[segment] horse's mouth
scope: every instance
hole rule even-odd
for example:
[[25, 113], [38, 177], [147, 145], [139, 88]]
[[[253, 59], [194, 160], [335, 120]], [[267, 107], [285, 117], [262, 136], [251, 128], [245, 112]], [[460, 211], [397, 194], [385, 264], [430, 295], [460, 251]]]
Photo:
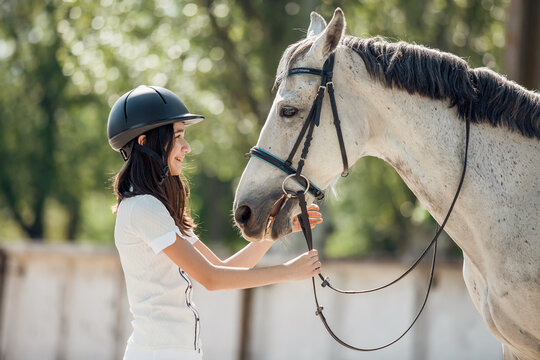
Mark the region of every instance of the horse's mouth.
[[265, 228], [264, 235], [264, 239], [268, 239], [269, 235], [272, 235], [272, 238], [275, 238], [275, 231], [272, 231], [273, 226], [275, 222], [276, 217], [287, 199], [286, 195], [283, 195], [276, 201], [271, 210], [268, 217]]

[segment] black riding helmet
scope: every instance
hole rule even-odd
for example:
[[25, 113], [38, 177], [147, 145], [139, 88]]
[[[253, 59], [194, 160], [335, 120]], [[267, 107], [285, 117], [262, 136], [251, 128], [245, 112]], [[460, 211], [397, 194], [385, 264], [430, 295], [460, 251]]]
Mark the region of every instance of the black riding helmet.
[[124, 149], [129, 142], [144, 133], [152, 129], [179, 121], [183, 121], [185, 125], [189, 125], [197, 123], [205, 119], [202, 115], [191, 114], [180, 98], [171, 91], [162, 87], [141, 85], [121, 96], [114, 104], [109, 115], [108, 122], [108, 140], [111, 147], [116, 151], [120, 151], [127, 161], [132, 150]]
[[187, 126], [200, 122], [205, 119], [202, 115], [191, 114], [180, 98], [171, 91], [162, 87], [141, 85], [121, 96], [112, 107], [108, 119], [108, 141], [113, 150], [120, 152], [125, 162], [129, 159], [134, 146], [151, 156], [159, 163], [163, 170], [162, 177], [165, 177], [168, 171], [166, 154], [164, 150], [164, 139], [160, 138], [161, 146], [164, 156], [163, 160], [155, 152], [138, 144], [134, 139], [148, 131], [174, 122], [181, 121]]

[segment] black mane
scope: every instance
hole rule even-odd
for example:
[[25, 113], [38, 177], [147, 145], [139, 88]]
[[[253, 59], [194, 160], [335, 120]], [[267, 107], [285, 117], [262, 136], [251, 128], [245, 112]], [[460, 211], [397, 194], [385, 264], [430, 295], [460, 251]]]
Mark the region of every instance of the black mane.
[[[361, 57], [370, 76], [390, 88], [398, 88], [410, 93], [441, 100], [449, 100], [452, 107], [456, 106], [459, 117], [463, 119], [467, 118], [472, 122], [486, 122], [494, 126], [501, 126], [517, 132], [527, 137], [540, 139], [540, 94], [530, 91], [486, 68], [470, 68], [464, 60], [451, 54], [404, 42], [390, 43], [379, 37], [364, 39], [345, 35], [341, 43], [353, 50]], [[307, 50], [313, 42], [313, 38], [308, 38], [289, 46], [282, 57], [278, 70], [277, 80], [282, 79], [296, 57]]]

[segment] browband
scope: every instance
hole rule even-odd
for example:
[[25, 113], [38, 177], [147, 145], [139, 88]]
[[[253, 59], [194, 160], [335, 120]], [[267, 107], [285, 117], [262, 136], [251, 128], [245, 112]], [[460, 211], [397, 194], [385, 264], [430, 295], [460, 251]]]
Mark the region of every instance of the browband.
[[322, 69], [318, 69], [303, 67], [299, 67], [297, 68], [293, 68], [289, 70], [288, 75], [289, 76], [305, 74], [320, 76], [326, 75], [326, 76], [330, 77], [334, 76], [332, 71], [325, 71]]

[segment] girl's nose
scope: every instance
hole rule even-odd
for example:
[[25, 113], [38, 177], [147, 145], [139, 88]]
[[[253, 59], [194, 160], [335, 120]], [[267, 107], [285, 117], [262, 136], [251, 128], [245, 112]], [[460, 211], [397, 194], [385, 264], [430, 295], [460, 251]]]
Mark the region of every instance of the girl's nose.
[[188, 142], [186, 141], [185, 140], [182, 146], [182, 151], [185, 153], [183, 154], [187, 154], [191, 152], [191, 148]]

